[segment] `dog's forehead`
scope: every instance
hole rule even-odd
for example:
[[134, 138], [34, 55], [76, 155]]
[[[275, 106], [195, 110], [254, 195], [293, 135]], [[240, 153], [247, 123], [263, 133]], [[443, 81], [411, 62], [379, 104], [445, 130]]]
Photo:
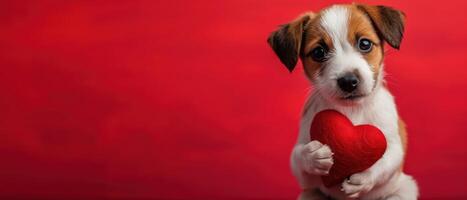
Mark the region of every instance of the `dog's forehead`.
[[354, 43], [355, 38], [363, 36], [373, 40], [375, 42], [380, 42], [371, 21], [364, 12], [359, 9], [353, 4], [348, 5], [334, 5], [324, 9], [314, 16], [316, 16], [307, 27], [307, 43], [304, 49], [308, 53], [316, 44], [323, 40], [326, 44], [334, 49], [338, 48], [341, 49], [347, 49], [350, 44]]
[[343, 42], [347, 38], [348, 30], [349, 19], [350, 15], [348, 7], [340, 5], [336, 5], [323, 10], [319, 22], [320, 25], [324, 30], [331, 38], [335, 44]]
[[352, 52], [359, 38], [367, 38], [375, 44], [381, 44], [381, 39], [371, 19], [365, 11], [360, 8], [357, 4], [341, 4], [339, 5], [334, 5], [323, 9], [315, 14], [308, 15], [310, 19], [307, 24], [305, 24], [304, 28], [303, 55], [307, 55], [316, 47], [320, 45], [325, 44], [333, 54], [337, 54], [341, 52]]

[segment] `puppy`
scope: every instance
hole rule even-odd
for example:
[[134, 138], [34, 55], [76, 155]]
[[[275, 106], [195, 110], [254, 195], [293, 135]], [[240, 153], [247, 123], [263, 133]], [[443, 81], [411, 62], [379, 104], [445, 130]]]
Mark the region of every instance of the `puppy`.
[[[399, 117], [393, 97], [385, 86], [383, 72], [384, 43], [399, 50], [404, 30], [405, 16], [402, 12], [386, 6], [376, 6], [356, 4], [336, 5], [324, 9], [317, 13], [306, 13], [289, 23], [282, 26], [270, 35], [268, 42], [283, 64], [292, 72], [300, 57], [306, 76], [314, 86], [314, 90], [305, 104], [297, 143], [292, 152], [291, 159], [291, 168], [303, 190], [298, 199], [346, 199], [350, 198], [369, 199], [418, 199], [418, 188], [416, 182], [409, 176], [402, 172], [402, 167], [407, 144], [406, 133], [403, 121]], [[316, 113], [326, 109], [334, 109], [345, 115], [355, 124], [370, 124], [379, 128], [385, 135], [387, 142], [387, 148], [382, 158], [367, 170], [352, 175], [340, 185], [330, 188], [323, 187], [320, 176], [328, 173], [333, 164], [332, 151], [328, 146], [316, 141], [310, 141], [309, 132], [311, 122]]]

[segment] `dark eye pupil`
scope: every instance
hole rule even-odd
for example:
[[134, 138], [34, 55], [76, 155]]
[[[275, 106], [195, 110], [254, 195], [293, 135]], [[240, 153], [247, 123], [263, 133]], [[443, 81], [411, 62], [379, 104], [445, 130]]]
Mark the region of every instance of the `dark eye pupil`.
[[314, 48], [311, 53], [311, 55], [312, 59], [318, 62], [323, 62], [325, 60], [326, 54], [326, 50], [321, 46], [317, 46], [319, 47]]
[[361, 51], [366, 52], [370, 51], [370, 50], [372, 46], [371, 40], [370, 42], [368, 39], [360, 39], [359, 42], [358, 47]]

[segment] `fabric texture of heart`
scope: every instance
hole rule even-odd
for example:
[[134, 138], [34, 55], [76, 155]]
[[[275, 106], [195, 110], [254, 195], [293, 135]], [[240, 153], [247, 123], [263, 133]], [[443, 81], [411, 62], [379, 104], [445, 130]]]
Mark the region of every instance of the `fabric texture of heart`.
[[329, 146], [334, 154], [333, 157], [334, 163], [330, 170], [329, 175], [322, 176], [322, 181], [326, 187], [331, 187], [342, 182], [352, 174], [364, 171], [373, 165], [378, 160], [382, 157], [386, 149], [387, 143], [384, 135], [377, 127], [370, 125], [362, 125], [354, 126], [348, 118], [339, 112], [332, 110], [325, 110], [317, 113], [312, 122], [310, 130], [310, 135], [311, 141], [316, 140]]

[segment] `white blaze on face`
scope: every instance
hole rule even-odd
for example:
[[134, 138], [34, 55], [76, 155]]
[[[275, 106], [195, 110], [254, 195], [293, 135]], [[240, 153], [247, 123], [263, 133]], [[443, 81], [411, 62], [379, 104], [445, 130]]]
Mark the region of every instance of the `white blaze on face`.
[[374, 83], [373, 74], [371, 67], [361, 54], [354, 48], [355, 44], [350, 44], [348, 40], [348, 30], [351, 14], [348, 8], [344, 6], [340, 6], [333, 6], [323, 11], [320, 21], [320, 24], [331, 39], [333, 44], [331, 49], [329, 49], [329, 60], [324, 64], [321, 76], [316, 77], [317, 79], [316, 83], [321, 91], [333, 96], [339, 94], [340, 90], [337, 84], [337, 79], [348, 73], [358, 73], [360, 80], [358, 91], [363, 94], [367, 94], [371, 92]]

